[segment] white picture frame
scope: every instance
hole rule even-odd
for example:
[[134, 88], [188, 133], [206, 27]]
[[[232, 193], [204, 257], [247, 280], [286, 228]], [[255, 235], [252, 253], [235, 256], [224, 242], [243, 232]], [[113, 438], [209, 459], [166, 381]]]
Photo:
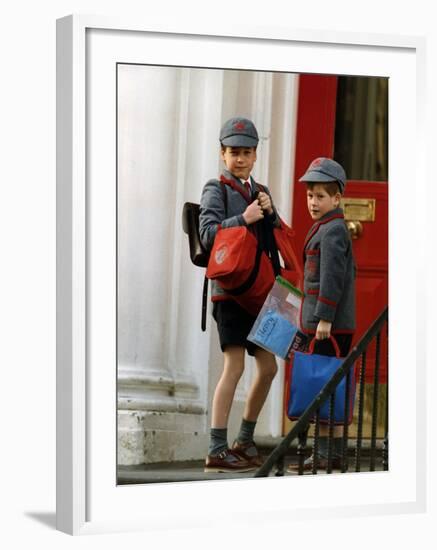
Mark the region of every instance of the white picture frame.
[[[163, 26], [119, 19], [73, 15], [57, 21], [57, 397], [57, 529], [71, 534], [164, 528], [168, 525], [197, 527], [235, 517], [236, 511], [244, 521], [290, 517], [296, 519], [354, 515], [424, 512], [426, 500], [425, 381], [425, 345], [417, 346], [417, 336], [424, 333], [426, 298], [413, 273], [406, 279], [406, 259], [401, 246], [413, 246], [422, 264], [425, 248], [418, 237], [425, 222], [418, 216], [414, 198], [405, 194], [413, 180], [418, 196], [424, 184], [424, 115], [421, 94], [425, 79], [425, 39], [421, 37], [327, 32], [315, 35], [311, 30], [238, 27], [230, 29]], [[115, 341], [102, 347], [114, 330], [115, 309], [106, 300], [114, 288], [111, 274], [96, 297], [91, 266], [96, 248], [89, 238], [100, 239], [99, 271], [108, 274], [113, 260], [111, 248], [115, 215], [113, 196], [108, 207], [98, 206], [90, 184], [90, 174], [97, 164], [86, 140], [90, 103], [87, 86], [89, 76], [89, 36], [94, 31], [105, 44], [92, 43], [107, 55], [106, 64], [92, 66], [92, 70], [107, 70], [115, 59], [132, 62], [132, 39], [136, 47], [135, 61], [150, 63], [217, 67], [227, 56], [216, 57], [213, 50], [202, 54], [199, 44], [219, 44], [222, 53], [234, 49], [257, 54], [238, 62], [236, 68], [390, 76], [392, 84], [390, 98], [390, 184], [396, 192], [390, 194], [390, 318], [408, 318], [408, 322], [390, 325], [390, 360], [399, 363], [399, 371], [390, 379], [391, 465], [390, 472], [342, 476], [307, 476], [297, 479], [270, 479], [144, 486], [115, 486], [115, 429], [115, 373], [98, 372], [98, 365], [114, 355]], [[116, 139], [95, 121], [93, 131], [102, 132], [101, 153], [111, 151]], [[410, 303], [399, 312], [402, 289], [407, 282], [416, 290]], [[108, 156], [101, 177], [114, 179], [115, 161]], [[243, 512], [228, 495], [244, 492], [247, 505]], [[415, 444], [408, 447], [402, 437], [402, 430], [407, 428]], [[96, 217], [109, 231], [96, 234], [93, 224]], [[401, 353], [394, 345], [408, 338], [412, 345]], [[408, 208], [410, 213], [408, 231], [399, 213]], [[409, 397], [410, 411], [402, 411], [400, 397]], [[400, 170], [398, 161], [408, 153], [410, 162]], [[318, 494], [317, 503], [305, 495]], [[149, 39], [161, 48], [150, 48]], [[95, 376], [101, 384], [96, 393]], [[416, 369], [407, 369], [407, 363], [413, 363]], [[144, 47], [136, 48], [144, 37]], [[100, 353], [110, 354], [100, 361]], [[100, 413], [94, 410], [98, 399]]]

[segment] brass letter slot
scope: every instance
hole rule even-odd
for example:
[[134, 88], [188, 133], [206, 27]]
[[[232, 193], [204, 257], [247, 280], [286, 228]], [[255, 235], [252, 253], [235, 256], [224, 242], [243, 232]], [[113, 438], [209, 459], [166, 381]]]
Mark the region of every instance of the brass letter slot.
[[341, 199], [341, 206], [344, 211], [344, 216], [346, 221], [352, 221], [375, 222], [375, 217], [376, 199], [347, 198]]

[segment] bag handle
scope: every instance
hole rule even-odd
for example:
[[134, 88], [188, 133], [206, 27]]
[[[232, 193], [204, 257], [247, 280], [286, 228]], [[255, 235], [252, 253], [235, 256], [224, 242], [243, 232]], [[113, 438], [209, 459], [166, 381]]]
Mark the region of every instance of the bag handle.
[[[334, 348], [336, 355], [337, 358], [340, 358], [340, 350], [337, 342], [335, 338], [331, 335], [329, 338]], [[316, 340], [315, 336], [311, 341], [309, 345], [309, 354], [313, 354], [316, 341]]]

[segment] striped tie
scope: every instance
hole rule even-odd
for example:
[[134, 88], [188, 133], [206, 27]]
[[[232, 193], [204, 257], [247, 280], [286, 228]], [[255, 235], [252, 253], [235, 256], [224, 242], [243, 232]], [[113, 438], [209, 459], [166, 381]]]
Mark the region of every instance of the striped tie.
[[245, 181], [244, 184], [244, 186], [249, 196], [251, 196], [251, 187], [249, 181]]

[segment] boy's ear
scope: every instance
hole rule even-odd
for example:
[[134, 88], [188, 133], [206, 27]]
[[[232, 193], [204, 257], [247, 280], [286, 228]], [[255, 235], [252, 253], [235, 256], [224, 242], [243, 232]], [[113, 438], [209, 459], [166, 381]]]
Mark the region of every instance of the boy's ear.
[[340, 203], [342, 196], [340, 192], [337, 192], [335, 195], [336, 202], [337, 204], [336, 206], [338, 207]]

